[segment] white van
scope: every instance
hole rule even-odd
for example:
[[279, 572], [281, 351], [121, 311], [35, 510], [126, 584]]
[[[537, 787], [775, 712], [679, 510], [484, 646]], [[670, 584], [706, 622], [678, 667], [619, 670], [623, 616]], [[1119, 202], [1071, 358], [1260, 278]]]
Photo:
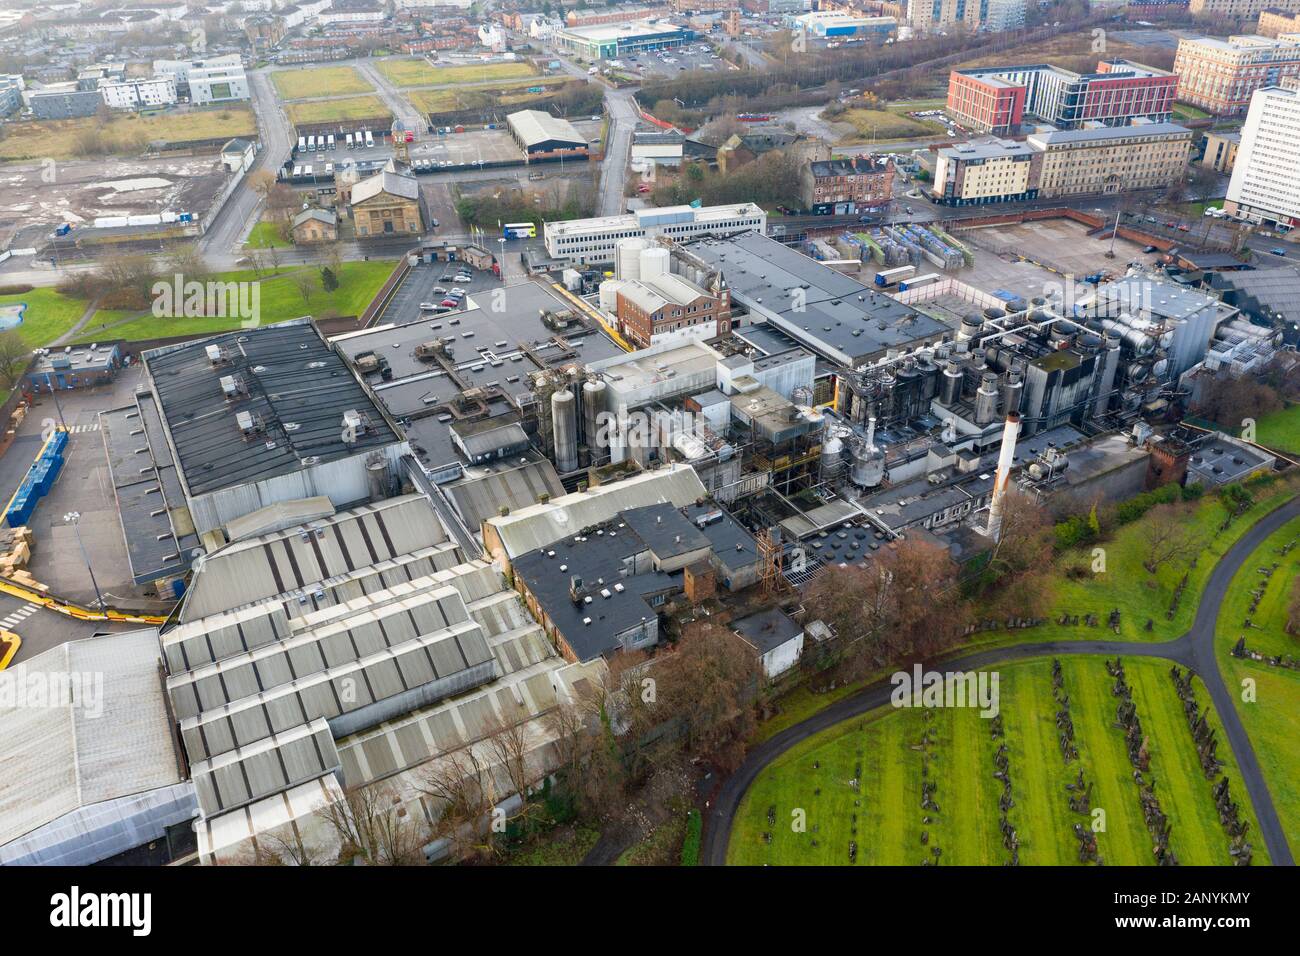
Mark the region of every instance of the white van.
[[346, 148], [351, 149], [353, 148], [354, 144], [353, 134], [349, 132], [346, 136]]
[[297, 143], [297, 150], [300, 152], [305, 151], [306, 143], [305, 137], [299, 136]]
[[371, 131], [367, 130], [366, 129], [365, 134], [366, 147], [371, 148], [375, 145]]
[[327, 138], [328, 142], [327, 148], [331, 150], [335, 149], [335, 137], [333, 134], [329, 134]]

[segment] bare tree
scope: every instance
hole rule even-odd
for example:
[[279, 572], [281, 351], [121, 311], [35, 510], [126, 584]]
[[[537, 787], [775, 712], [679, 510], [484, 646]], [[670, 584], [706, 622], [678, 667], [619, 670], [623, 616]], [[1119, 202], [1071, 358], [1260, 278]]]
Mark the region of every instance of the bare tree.
[[488, 760], [480, 757], [473, 747], [466, 747], [437, 759], [423, 769], [418, 786], [421, 792], [435, 803], [438, 816], [432, 828], [432, 837], [448, 840], [452, 858], [491, 857], [495, 852], [492, 840], [491, 813], [497, 802], [497, 795]]
[[312, 295], [319, 287], [320, 278], [314, 270], [308, 269], [293, 274], [293, 281], [300, 293], [305, 304], [309, 306]]
[[1146, 548], [1143, 564], [1149, 573], [1155, 574], [1161, 566], [1172, 561], [1189, 559], [1199, 553], [1205, 544], [1190, 519], [1190, 508], [1184, 504], [1161, 504], [1149, 512], [1145, 528]]
[[23, 370], [26, 366], [31, 352], [18, 330], [11, 329], [0, 333], [0, 377], [6, 388], [11, 389], [15, 386]]
[[422, 850], [426, 835], [425, 827], [413, 820], [400, 796], [391, 784], [381, 783], [349, 789], [342, 800], [333, 802], [316, 813], [332, 827], [341, 845], [340, 860], [359, 860], [369, 865], [413, 865], [424, 861]]

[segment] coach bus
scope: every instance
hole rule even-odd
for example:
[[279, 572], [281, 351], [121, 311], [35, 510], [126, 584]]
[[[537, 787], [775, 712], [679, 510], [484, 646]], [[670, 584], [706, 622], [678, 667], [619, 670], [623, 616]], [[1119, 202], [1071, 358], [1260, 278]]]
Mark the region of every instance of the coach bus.
[[536, 223], [528, 222], [521, 223], [508, 223], [503, 226], [503, 235], [505, 239], [528, 238], [536, 238]]

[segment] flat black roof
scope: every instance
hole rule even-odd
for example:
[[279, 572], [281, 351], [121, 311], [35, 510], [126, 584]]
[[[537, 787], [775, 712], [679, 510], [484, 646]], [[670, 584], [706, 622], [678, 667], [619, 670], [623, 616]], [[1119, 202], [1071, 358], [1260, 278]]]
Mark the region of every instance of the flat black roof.
[[653, 554], [660, 559], [675, 557], [710, 547], [710, 542], [701, 531], [669, 502], [664, 502], [619, 512], [619, 518], [642, 539]]
[[694, 524], [701, 516], [718, 513], [722, 516], [705, 525], [700, 531], [709, 541], [715, 554], [724, 566], [732, 570], [739, 570], [750, 566], [758, 560], [757, 543], [753, 535], [726, 511], [711, 504], [690, 504], [684, 510], [687, 518]]
[[802, 628], [788, 616], [776, 609], [768, 609], [731, 622], [731, 628], [763, 654], [775, 649], [795, 638], [802, 632]]
[[[307, 319], [234, 332], [147, 352], [143, 355], [170, 437], [182, 479], [190, 495], [200, 495], [301, 470], [308, 465], [342, 459], [402, 440], [345, 363]], [[367, 426], [352, 443], [343, 442], [343, 415], [351, 409], [361, 413]], [[248, 412], [257, 423], [257, 431], [247, 437], [236, 418], [240, 412]], [[228, 399], [222, 384], [223, 377], [233, 378], [239, 391]], [[221, 359], [214, 364], [207, 351], [211, 345], [221, 350]]]

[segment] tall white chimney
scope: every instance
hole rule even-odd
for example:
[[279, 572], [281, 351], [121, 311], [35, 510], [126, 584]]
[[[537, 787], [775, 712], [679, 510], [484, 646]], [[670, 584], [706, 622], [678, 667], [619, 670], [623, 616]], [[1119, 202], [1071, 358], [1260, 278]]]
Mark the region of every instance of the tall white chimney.
[[1004, 428], [993, 492], [990, 507], [987, 534], [996, 541], [1000, 536], [1001, 514], [1010, 477], [1021, 420], [1019, 413], [1011, 412], [1007, 417]]

